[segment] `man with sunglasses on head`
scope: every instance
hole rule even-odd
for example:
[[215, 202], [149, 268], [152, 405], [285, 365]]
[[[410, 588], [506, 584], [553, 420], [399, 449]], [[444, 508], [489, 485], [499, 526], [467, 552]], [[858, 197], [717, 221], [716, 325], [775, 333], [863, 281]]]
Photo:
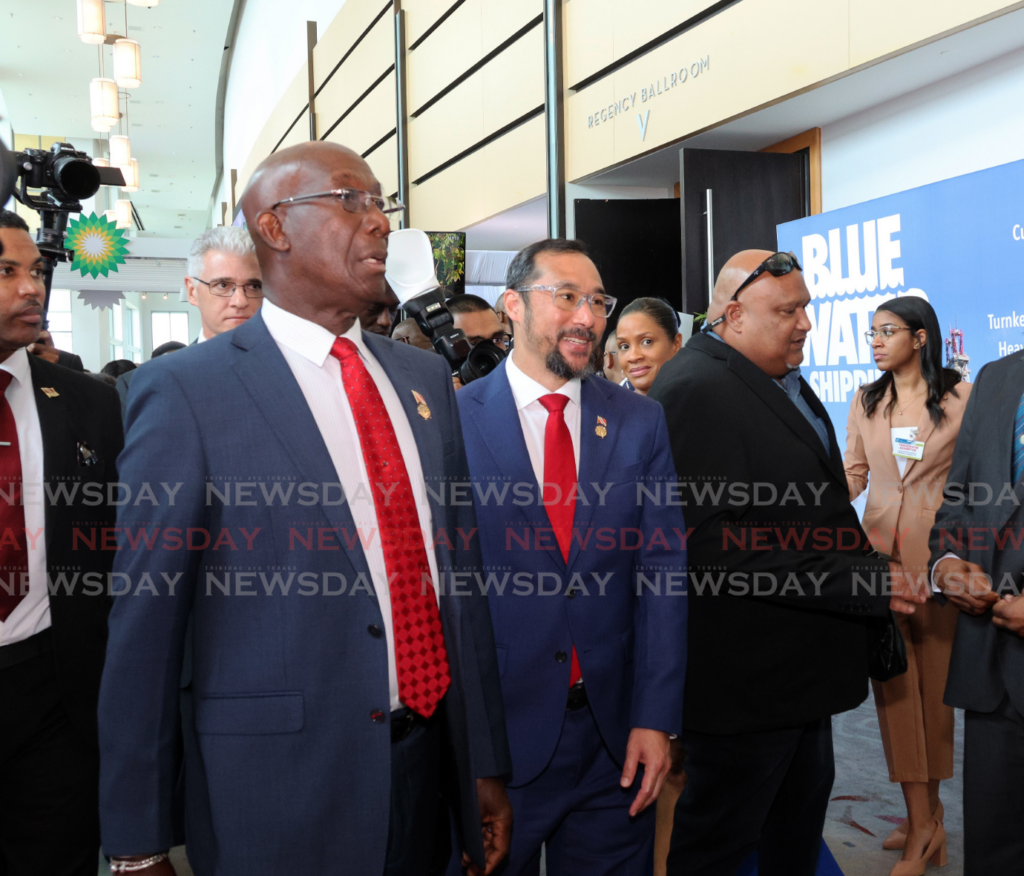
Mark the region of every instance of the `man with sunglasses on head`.
[[[453, 388], [443, 359], [362, 330], [359, 317], [376, 304], [395, 305], [384, 281], [391, 213], [398, 211], [360, 155], [336, 143], [312, 142], [280, 150], [258, 166], [241, 201], [263, 274], [265, 301], [257, 314], [238, 328], [138, 372], [128, 408], [126, 445], [118, 474], [133, 496], [149, 484], [174, 490], [172, 501], [121, 506], [116, 571], [134, 587], [144, 576], [158, 588], [116, 598], [100, 704], [102, 833], [113, 871], [174, 876], [165, 854], [174, 837], [172, 797], [177, 778], [177, 727], [184, 736], [184, 814], [187, 853], [196, 873], [241, 876], [300, 874], [426, 876], [448, 862], [448, 824], [438, 822], [440, 788], [457, 789], [461, 847], [455, 852], [475, 876], [492, 872], [508, 848], [512, 814], [501, 778], [510, 771], [497, 661], [486, 597], [480, 593], [452, 595], [449, 581], [480, 571], [475, 514], [468, 502], [446, 503], [432, 486], [469, 480]], [[149, 549], [139, 539], [154, 531], [187, 533], [187, 549]], [[186, 650], [190, 667], [186, 689], [178, 692]]]
[[592, 378], [594, 355], [615, 304], [582, 244], [571, 240], [544, 240], [517, 253], [508, 270], [505, 307], [515, 328], [515, 349], [494, 371], [458, 392], [499, 662], [512, 757], [509, 791], [516, 819], [506, 876], [537, 874], [543, 844], [548, 876], [651, 873], [657, 797], [669, 769], [669, 738], [680, 731], [686, 660], [685, 527], [679, 504], [665, 500], [663, 488], [676, 479], [662, 408], [603, 379]]
[[[706, 329], [662, 368], [648, 396], [664, 405], [689, 528], [690, 659], [681, 737], [688, 783], [676, 807], [667, 873], [691, 876], [732, 876], [756, 850], [759, 876], [811, 876], [815, 873], [834, 770], [830, 716], [856, 707], [868, 697], [869, 623], [889, 617], [888, 576], [899, 567], [872, 553], [850, 502], [842, 458], [828, 413], [799, 374], [810, 323], [806, 310], [810, 297], [794, 254], [751, 250], [729, 258], [715, 283]], [[893, 597], [893, 608], [913, 612], [909, 601]]]

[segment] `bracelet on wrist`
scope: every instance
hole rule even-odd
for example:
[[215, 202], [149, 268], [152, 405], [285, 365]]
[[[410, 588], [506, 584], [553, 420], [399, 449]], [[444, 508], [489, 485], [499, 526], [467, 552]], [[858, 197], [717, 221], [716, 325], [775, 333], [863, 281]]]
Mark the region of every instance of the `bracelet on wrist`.
[[111, 874], [132, 873], [139, 872], [169, 859], [168, 853], [164, 852], [144, 858], [112, 858], [110, 864]]

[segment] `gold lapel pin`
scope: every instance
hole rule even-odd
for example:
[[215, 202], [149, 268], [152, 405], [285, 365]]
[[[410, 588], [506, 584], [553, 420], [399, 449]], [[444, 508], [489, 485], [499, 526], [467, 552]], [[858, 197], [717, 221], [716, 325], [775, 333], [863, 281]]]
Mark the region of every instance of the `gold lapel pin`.
[[50, 387], [40, 387], [40, 390], [49, 398], [54, 398], [59, 396], [59, 394], [54, 388]]
[[597, 424], [595, 428], [595, 434], [600, 438], [604, 438], [608, 435], [607, 422], [603, 417], [597, 417]]
[[425, 420], [429, 420], [431, 417], [431, 412], [423, 396], [413, 389], [412, 393], [417, 404], [417, 413]]

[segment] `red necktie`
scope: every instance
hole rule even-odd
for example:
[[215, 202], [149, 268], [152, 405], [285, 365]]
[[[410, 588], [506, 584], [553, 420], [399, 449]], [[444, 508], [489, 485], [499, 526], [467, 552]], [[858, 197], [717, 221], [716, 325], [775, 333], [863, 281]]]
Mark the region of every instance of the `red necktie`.
[[431, 577], [419, 519], [406, 467], [392, 423], [378, 389], [361, 359], [355, 344], [346, 338], [337, 338], [330, 353], [340, 361], [343, 382], [355, 422], [371, 488], [389, 582], [399, 696], [404, 705], [426, 718], [431, 716], [450, 685], [450, 675], [440, 616]]
[[28, 556], [25, 537], [24, 509], [20, 501], [22, 486], [22, 473], [19, 446], [15, 419], [5, 393], [13, 377], [9, 372], [0, 370], [0, 493], [4, 494], [0, 501], [0, 622], [5, 621], [24, 597], [24, 583], [27, 579], [28, 567]]
[[[542, 493], [546, 499], [545, 506], [564, 560], [568, 562], [571, 543], [576, 499], [575, 492], [577, 482], [575, 456], [571, 435], [564, 418], [564, 410], [569, 400], [565, 394], [548, 394], [538, 400], [548, 412], [545, 430], [544, 461], [544, 483]], [[582, 676], [576, 650], [573, 645], [570, 678], [570, 686], [574, 685]], [[547, 488], [552, 485], [559, 488], [547, 497]]]

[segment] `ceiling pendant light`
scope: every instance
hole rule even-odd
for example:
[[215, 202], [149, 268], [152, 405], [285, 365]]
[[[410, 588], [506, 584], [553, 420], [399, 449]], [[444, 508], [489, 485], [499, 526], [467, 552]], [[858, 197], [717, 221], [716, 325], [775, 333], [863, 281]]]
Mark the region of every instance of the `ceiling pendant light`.
[[89, 89], [90, 101], [90, 119], [93, 130], [100, 132], [107, 132], [117, 123], [120, 117], [117, 84], [111, 79], [98, 77], [91, 80]]
[[110, 165], [109, 160], [103, 157], [94, 157], [90, 160], [92, 164], [97, 167], [109, 167]]
[[114, 211], [117, 228], [122, 229], [126, 229], [132, 227], [132, 212], [131, 201], [127, 199], [118, 199], [115, 203]]
[[104, 6], [103, 0], [77, 0], [78, 30], [78, 35], [81, 41], [87, 44], [103, 44], [106, 38], [106, 26]]
[[127, 192], [135, 192], [139, 190], [139, 168], [138, 161], [132, 157], [127, 164], [119, 166], [125, 180], [125, 185], [121, 186], [121, 190]]
[[130, 140], [128, 136], [120, 135], [112, 135], [109, 139], [109, 159], [111, 166], [122, 167], [129, 164], [131, 160], [131, 155]]
[[117, 223], [116, 210], [111, 209], [104, 211], [104, 218], [109, 222]]
[[142, 7], [153, 7], [157, 6], [160, 0], [126, 0], [131, 5]]
[[118, 86], [122, 88], [136, 88], [142, 85], [141, 70], [141, 56], [139, 43], [130, 39], [123, 38], [115, 40], [113, 47], [113, 56], [114, 78]]

